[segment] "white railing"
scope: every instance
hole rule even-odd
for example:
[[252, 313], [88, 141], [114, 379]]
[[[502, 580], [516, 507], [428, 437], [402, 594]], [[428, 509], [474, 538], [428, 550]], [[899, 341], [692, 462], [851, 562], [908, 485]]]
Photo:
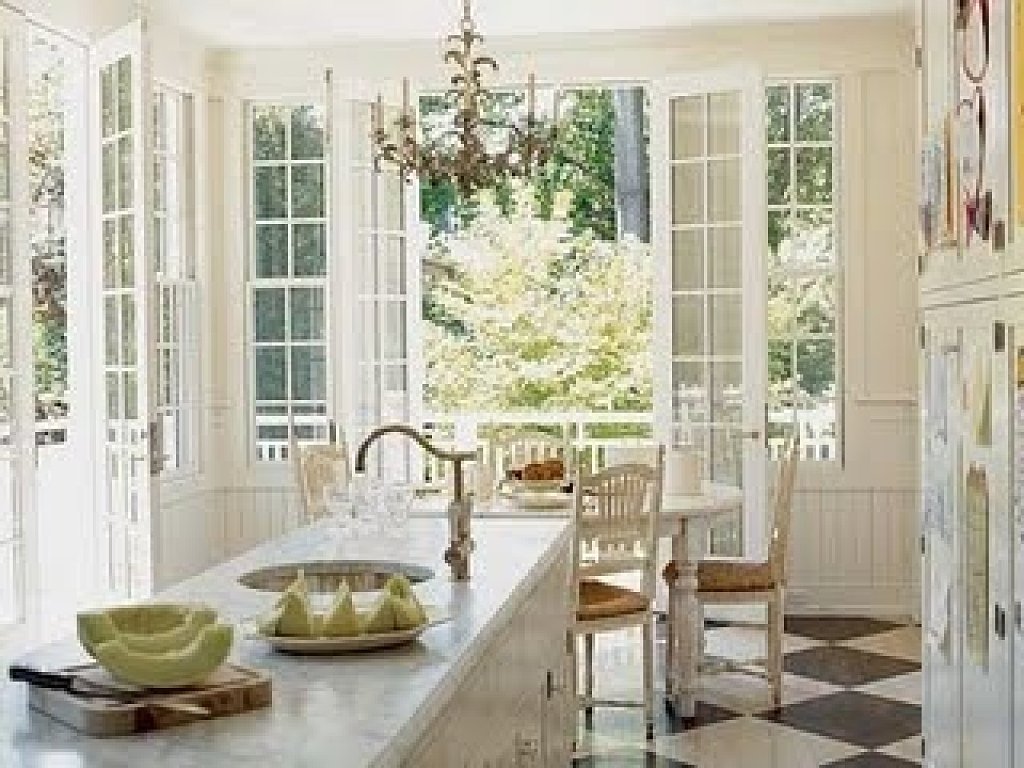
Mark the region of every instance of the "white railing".
[[[477, 451], [485, 456], [490, 445], [518, 432], [527, 431], [542, 432], [565, 443], [586, 471], [596, 471], [604, 466], [609, 448], [648, 444], [653, 436], [653, 414], [649, 412], [537, 412], [465, 412], [431, 415], [424, 419], [424, 428], [435, 442], [445, 447]], [[427, 485], [444, 485], [449, 465], [426, 457], [424, 461], [423, 476]]]

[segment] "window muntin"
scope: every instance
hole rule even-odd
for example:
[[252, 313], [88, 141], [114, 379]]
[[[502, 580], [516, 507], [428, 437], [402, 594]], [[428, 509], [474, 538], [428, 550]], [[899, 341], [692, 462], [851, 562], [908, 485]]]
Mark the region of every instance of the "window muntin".
[[766, 91], [768, 287], [767, 308], [769, 438], [771, 456], [777, 456], [789, 431], [798, 428], [806, 459], [826, 461], [840, 458], [837, 450], [840, 400], [840, 315], [842, 286], [837, 233], [838, 148], [836, 84], [831, 80], [801, 80], [769, 84]]
[[323, 109], [313, 105], [251, 104], [249, 111], [251, 180], [250, 195], [250, 253], [248, 269], [249, 358], [254, 457], [259, 461], [286, 460], [291, 437], [301, 442], [327, 440], [329, 432], [328, 307], [327, 167]]

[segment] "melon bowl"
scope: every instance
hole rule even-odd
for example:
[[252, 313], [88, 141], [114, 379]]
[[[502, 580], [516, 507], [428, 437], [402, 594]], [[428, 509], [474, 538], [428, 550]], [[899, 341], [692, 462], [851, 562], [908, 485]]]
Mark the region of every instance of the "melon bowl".
[[117, 681], [146, 688], [178, 688], [197, 684], [209, 677], [227, 658], [233, 642], [233, 629], [230, 624], [217, 622], [216, 610], [200, 604], [156, 603], [113, 607], [103, 611], [79, 613], [77, 619], [78, 637], [85, 650]]

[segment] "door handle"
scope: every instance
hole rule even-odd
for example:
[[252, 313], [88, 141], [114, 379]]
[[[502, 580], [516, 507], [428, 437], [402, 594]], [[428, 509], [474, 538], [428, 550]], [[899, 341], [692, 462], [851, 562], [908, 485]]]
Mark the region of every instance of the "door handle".
[[740, 436], [745, 439], [758, 440], [761, 438], [762, 432], [760, 429], [749, 429], [741, 431]]

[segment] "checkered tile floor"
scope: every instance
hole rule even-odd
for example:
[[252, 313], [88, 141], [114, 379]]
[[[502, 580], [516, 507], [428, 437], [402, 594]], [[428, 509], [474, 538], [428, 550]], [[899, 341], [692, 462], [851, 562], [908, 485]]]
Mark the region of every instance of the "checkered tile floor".
[[[903, 768], [920, 764], [920, 629], [871, 619], [793, 617], [786, 621], [784, 706], [773, 710], [767, 684], [758, 678], [733, 673], [703, 677], [696, 718], [688, 722], [669, 716], [659, 702], [655, 739], [646, 743], [640, 710], [595, 709], [593, 730], [586, 730], [581, 719], [575, 767], [727, 768]], [[641, 663], [640, 635], [632, 631], [598, 636], [595, 663], [597, 696], [640, 698]], [[764, 658], [763, 631], [739, 626], [709, 627], [706, 631], [708, 653], [740, 660]], [[663, 680], [664, 632], [659, 632], [658, 661], [659, 681]]]

